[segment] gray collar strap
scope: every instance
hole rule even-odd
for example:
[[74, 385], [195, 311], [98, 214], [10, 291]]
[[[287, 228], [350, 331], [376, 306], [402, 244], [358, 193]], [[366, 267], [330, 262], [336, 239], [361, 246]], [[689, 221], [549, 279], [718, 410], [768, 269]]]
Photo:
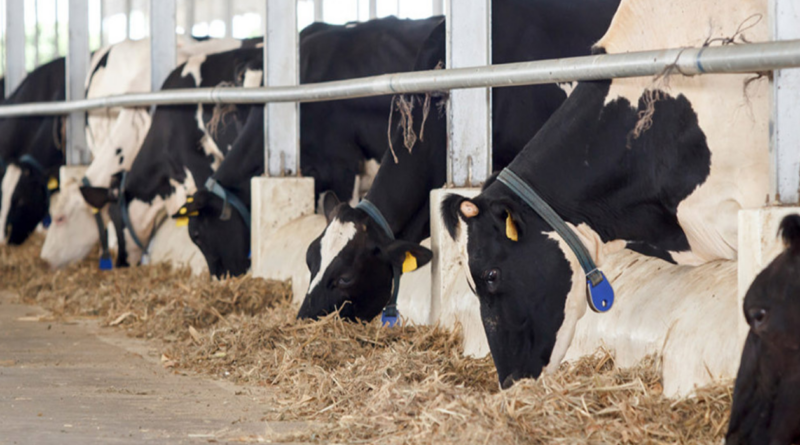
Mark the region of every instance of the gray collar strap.
[[[399, 312], [396, 307], [399, 291], [401, 272], [401, 268], [393, 265], [393, 277], [391, 297], [388, 304], [384, 308], [382, 312], [382, 318], [381, 325], [388, 324], [391, 328], [396, 324], [399, 316]], [[367, 199], [362, 199], [355, 208], [362, 210], [369, 215], [392, 241], [396, 239], [392, 230], [386, 219], [377, 207]]]
[[[120, 182], [119, 203], [123, 226], [128, 228], [134, 243], [142, 250], [143, 256], [148, 254], [147, 249], [137, 235], [134, 228], [131, 223], [129, 213], [128, 204], [125, 196], [126, 192], [126, 187], [127, 171], [123, 171]], [[124, 236], [123, 232], [120, 236]]]
[[249, 231], [251, 228], [251, 215], [244, 202], [219, 184], [213, 177], [209, 177], [205, 184], [206, 189], [213, 194], [223, 199], [223, 210], [220, 219], [226, 221], [230, 219], [231, 213], [230, 208], [231, 206], [237, 210], [247, 226]]
[[552, 207], [541, 198], [530, 185], [508, 168], [504, 168], [498, 176], [497, 180], [506, 186], [549, 224], [567, 244], [576, 256], [586, 277], [587, 283], [587, 297], [590, 307], [596, 312], [606, 312], [612, 307], [614, 299], [613, 289], [603, 273], [598, 269], [584, 245], [575, 233], [555, 211]]
[[[111, 260], [111, 256], [109, 250], [107, 233], [99, 209], [94, 209], [94, 216], [101, 244], [102, 251], [99, 263], [100, 270], [110, 270], [113, 268]], [[87, 177], [83, 177], [81, 183], [87, 187], [92, 187], [90, 182]]]

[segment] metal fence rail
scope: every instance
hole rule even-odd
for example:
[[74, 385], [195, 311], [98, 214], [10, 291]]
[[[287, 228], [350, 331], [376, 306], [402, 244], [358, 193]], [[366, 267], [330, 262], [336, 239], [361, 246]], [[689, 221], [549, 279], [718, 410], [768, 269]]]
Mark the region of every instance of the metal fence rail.
[[53, 102], [0, 106], [0, 117], [67, 114], [72, 112], [115, 107], [133, 107], [161, 105], [235, 103], [240, 104], [259, 104], [275, 102], [311, 102], [355, 98], [390, 94], [441, 91], [464, 88], [499, 87], [658, 75], [672, 65], [682, 75], [759, 72], [779, 69], [800, 67], [800, 40], [714, 47], [671, 49], [620, 54], [600, 55], [469, 68], [426, 71], [384, 75], [340, 81], [285, 87], [261, 88], [207, 88], [167, 90], [152, 93], [132, 94], [65, 102]]

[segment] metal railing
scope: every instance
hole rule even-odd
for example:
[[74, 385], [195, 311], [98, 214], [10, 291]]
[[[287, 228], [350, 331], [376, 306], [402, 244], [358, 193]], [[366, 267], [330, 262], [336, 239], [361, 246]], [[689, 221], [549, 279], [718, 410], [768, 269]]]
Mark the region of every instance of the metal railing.
[[167, 90], [152, 93], [130, 94], [64, 102], [37, 103], [0, 106], [0, 117], [44, 115], [57, 115], [103, 108], [165, 105], [230, 103], [235, 104], [259, 104], [277, 102], [312, 102], [404, 93], [417, 93], [467, 88], [500, 87], [659, 75], [669, 68], [683, 75], [760, 72], [779, 69], [800, 67], [800, 40], [713, 47], [685, 48], [580, 57], [468, 68], [425, 71], [383, 75], [347, 80], [286, 87], [258, 88], [227, 88], [223, 87]]

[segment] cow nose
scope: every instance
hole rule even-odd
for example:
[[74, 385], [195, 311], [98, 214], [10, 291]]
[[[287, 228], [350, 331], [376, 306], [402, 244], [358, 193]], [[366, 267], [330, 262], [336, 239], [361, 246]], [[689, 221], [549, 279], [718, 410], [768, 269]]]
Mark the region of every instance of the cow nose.
[[514, 385], [516, 379], [514, 378], [513, 374], [509, 374], [503, 381], [500, 387], [504, 390], [508, 389]]

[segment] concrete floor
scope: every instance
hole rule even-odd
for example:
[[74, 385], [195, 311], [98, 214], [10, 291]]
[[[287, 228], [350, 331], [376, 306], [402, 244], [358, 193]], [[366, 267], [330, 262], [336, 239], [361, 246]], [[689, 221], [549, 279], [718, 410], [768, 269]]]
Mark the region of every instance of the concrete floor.
[[115, 444], [166, 443], [175, 444], [256, 442], [269, 431], [288, 432], [302, 430], [305, 424], [288, 422], [266, 422], [261, 420], [270, 409], [268, 391], [262, 388], [238, 387], [230, 383], [194, 376], [181, 375], [163, 367], [158, 352], [146, 342], [128, 338], [114, 329], [104, 328], [93, 322], [47, 322], [46, 312], [38, 308], [16, 304], [12, 295], [0, 292], [0, 444]]

